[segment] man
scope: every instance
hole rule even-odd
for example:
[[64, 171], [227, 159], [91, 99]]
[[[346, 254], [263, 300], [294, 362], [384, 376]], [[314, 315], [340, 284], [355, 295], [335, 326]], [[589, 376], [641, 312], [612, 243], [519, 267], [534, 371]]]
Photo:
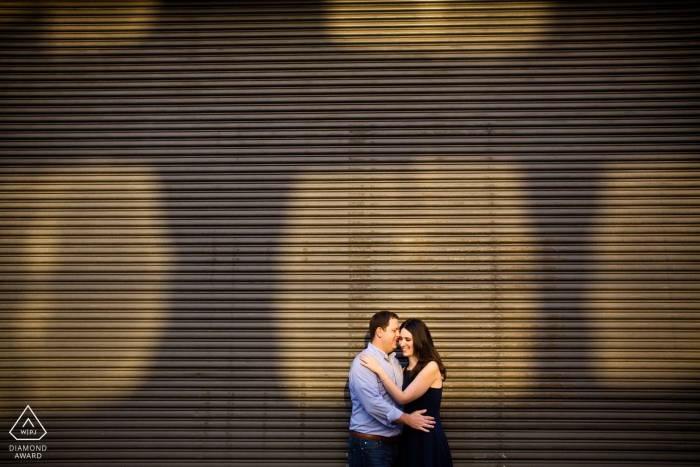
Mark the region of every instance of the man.
[[357, 355], [351, 366], [349, 376], [349, 387], [352, 404], [352, 412], [350, 420], [350, 435], [348, 447], [348, 467], [390, 467], [394, 465], [398, 454], [397, 443], [403, 424], [408, 425], [417, 430], [428, 431], [435, 425], [433, 417], [423, 416], [425, 409], [408, 414], [402, 411], [403, 407], [395, 402], [388, 393], [377, 375], [360, 363], [360, 356], [364, 353], [375, 356], [398, 387], [403, 386], [403, 373], [394, 352], [399, 336], [399, 324], [397, 314], [387, 311], [379, 311], [370, 320], [370, 343], [364, 351]]

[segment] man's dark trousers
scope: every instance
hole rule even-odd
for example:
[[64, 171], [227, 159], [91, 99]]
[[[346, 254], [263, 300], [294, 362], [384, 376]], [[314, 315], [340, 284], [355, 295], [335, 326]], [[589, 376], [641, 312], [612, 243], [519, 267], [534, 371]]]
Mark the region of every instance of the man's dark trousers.
[[395, 467], [398, 452], [397, 443], [367, 439], [363, 439], [357, 438], [351, 435], [349, 438], [348, 449], [348, 467]]

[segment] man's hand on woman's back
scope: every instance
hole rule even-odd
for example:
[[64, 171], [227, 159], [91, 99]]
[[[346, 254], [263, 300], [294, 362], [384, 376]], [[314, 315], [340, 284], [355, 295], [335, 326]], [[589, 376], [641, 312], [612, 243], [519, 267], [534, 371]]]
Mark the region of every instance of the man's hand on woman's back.
[[399, 419], [394, 422], [401, 423], [410, 426], [410, 427], [420, 431], [427, 432], [435, 426], [434, 417], [422, 415], [427, 411], [424, 409], [415, 411], [410, 414], [404, 413]]

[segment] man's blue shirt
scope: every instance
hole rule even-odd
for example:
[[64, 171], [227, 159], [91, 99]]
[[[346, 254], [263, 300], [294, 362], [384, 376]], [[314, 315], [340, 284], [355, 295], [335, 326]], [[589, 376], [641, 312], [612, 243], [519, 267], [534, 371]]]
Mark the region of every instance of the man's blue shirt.
[[361, 364], [360, 355], [367, 354], [374, 356], [397, 386], [401, 388], [403, 384], [403, 375], [401, 367], [394, 353], [388, 355], [370, 343], [366, 349], [355, 357], [351, 366], [349, 374], [349, 387], [352, 404], [352, 412], [350, 420], [350, 430], [362, 433], [390, 437], [400, 435], [402, 428], [401, 424], [392, 423], [402, 415], [403, 406], [394, 401], [376, 374]]

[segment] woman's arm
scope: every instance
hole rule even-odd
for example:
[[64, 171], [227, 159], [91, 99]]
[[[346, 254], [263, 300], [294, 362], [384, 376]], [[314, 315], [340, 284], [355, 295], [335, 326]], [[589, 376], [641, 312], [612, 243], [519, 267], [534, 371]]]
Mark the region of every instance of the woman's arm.
[[362, 365], [376, 373], [387, 390], [394, 400], [400, 404], [405, 404], [418, 398], [424, 394], [437, 379], [441, 377], [437, 363], [433, 361], [427, 364], [408, 387], [403, 391], [396, 385], [374, 357], [369, 355], [363, 355], [360, 357]]

